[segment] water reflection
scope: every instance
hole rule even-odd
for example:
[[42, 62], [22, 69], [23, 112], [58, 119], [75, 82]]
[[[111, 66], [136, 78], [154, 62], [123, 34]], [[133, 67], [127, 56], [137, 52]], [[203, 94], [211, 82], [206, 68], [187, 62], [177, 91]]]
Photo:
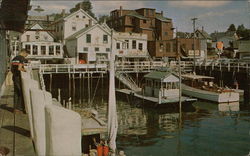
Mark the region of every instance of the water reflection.
[[[197, 156], [225, 156], [247, 155], [250, 150], [250, 114], [249, 107], [240, 107], [239, 103], [221, 104], [216, 104], [207, 102], [197, 101], [190, 107], [184, 108], [180, 119], [178, 109], [168, 108], [163, 108], [157, 109], [144, 107], [137, 103], [128, 103], [125, 96], [117, 96], [117, 105], [118, 121], [119, 125], [117, 142], [118, 144], [118, 149], [125, 151], [126, 155], [131, 156]], [[89, 107], [95, 108], [99, 112], [99, 117], [105, 121], [107, 121], [107, 90], [106, 92], [100, 89], [97, 93], [92, 104], [87, 104], [87, 96], [85, 95], [81, 97], [84, 98], [80, 107], [84, 108]], [[57, 97], [57, 93], [53, 92], [53, 97]], [[75, 101], [79, 101], [77, 95]], [[68, 95], [66, 91], [63, 95]], [[76, 93], [79, 93], [77, 89], [76, 87]], [[104, 90], [108, 88], [105, 86]], [[54, 89], [56, 92], [57, 88]]]

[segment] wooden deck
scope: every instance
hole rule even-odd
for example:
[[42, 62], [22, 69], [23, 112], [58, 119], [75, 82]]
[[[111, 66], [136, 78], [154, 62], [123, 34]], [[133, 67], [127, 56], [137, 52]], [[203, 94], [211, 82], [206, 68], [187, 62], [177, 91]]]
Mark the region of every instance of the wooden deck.
[[4, 147], [8, 148], [11, 152], [7, 155], [10, 156], [14, 155], [18, 156], [22, 155], [31, 156], [35, 155], [35, 151], [34, 150], [32, 141], [30, 137], [29, 123], [27, 114], [16, 113], [14, 116], [13, 109], [13, 85], [9, 85], [3, 84], [6, 85], [2, 98], [1, 96], [0, 99], [0, 147]]

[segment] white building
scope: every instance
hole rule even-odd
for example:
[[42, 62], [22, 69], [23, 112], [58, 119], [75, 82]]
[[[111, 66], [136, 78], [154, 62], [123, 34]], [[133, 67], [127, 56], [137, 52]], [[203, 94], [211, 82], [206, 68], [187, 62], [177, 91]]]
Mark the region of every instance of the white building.
[[40, 25], [40, 24], [36, 23], [38, 24], [34, 24], [30, 27], [20, 36], [20, 40], [22, 45], [22, 48], [25, 48], [29, 54], [28, 57], [28, 58], [32, 59], [43, 60], [48, 60], [63, 59], [63, 47], [62, 43], [54, 42], [54, 36]]
[[54, 34], [57, 40], [63, 41], [64, 44], [65, 42], [64, 40], [70, 36], [83, 29], [84, 28], [97, 24], [97, 21], [83, 10], [81, 9], [79, 9], [79, 10], [72, 13], [55, 21], [55, 22], [51, 24], [50, 28], [54, 30]]
[[76, 59], [74, 63], [86, 63], [103, 62], [108, 61], [109, 57], [110, 57], [111, 47], [111, 33], [101, 25], [100, 24], [96, 24], [88, 27], [86, 27], [70, 36], [66, 38], [65, 42], [68, 53], [71, 57]]
[[124, 59], [128, 60], [129, 59], [139, 59], [143, 58], [144, 59], [148, 59], [149, 57], [148, 51], [147, 48], [147, 36], [148, 35], [139, 33], [121, 32], [115, 32], [114, 35], [114, 39], [115, 37], [118, 41], [116, 42], [115, 49], [116, 55], [121, 58]]
[[[95, 25], [87, 27], [66, 38], [66, 45], [68, 53], [70, 57], [75, 58], [75, 63], [100, 63], [106, 62], [109, 60], [111, 49], [111, 30], [108, 26], [104, 24], [100, 25], [101, 24], [95, 24]], [[129, 60], [133, 59], [138, 61], [142, 59], [144, 60], [150, 58], [147, 49], [147, 35], [145, 34], [133, 33], [129, 33], [113, 32], [113, 52], [117, 55], [120, 60]]]

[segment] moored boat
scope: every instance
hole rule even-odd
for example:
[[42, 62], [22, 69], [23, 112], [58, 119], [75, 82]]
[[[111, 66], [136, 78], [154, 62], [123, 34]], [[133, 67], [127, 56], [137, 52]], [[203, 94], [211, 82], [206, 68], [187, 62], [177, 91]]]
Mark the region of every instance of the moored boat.
[[183, 94], [193, 97], [210, 101], [218, 103], [223, 103], [238, 102], [239, 100], [239, 93], [234, 91], [235, 90], [227, 88], [219, 87], [213, 83], [213, 77], [204, 76], [200, 75], [192, 74], [186, 74], [181, 76], [184, 78], [182, 86], [182, 90]]

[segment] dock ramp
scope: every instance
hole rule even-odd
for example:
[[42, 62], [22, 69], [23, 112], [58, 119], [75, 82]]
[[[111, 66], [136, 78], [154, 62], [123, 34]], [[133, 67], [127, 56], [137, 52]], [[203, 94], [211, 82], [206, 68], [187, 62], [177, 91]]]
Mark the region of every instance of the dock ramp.
[[131, 76], [130, 76], [126, 73], [116, 71], [115, 76], [117, 79], [118, 79], [125, 85], [130, 89], [136, 92], [142, 91], [141, 90], [141, 89], [135, 82], [132, 78]]

